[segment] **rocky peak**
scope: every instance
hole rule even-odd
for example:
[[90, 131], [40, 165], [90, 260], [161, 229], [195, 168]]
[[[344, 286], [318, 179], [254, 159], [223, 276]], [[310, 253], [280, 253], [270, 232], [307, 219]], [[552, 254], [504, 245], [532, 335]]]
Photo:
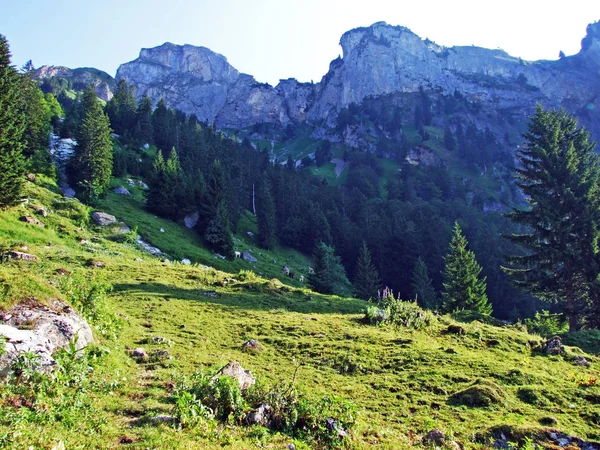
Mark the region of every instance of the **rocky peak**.
[[422, 41], [419, 37], [406, 27], [389, 25], [383, 21], [375, 23], [368, 27], [358, 27], [343, 34], [340, 40], [340, 44], [343, 50], [343, 58], [353, 57], [355, 52], [359, 52], [365, 48], [368, 43], [388, 47], [397, 44], [402, 44], [402, 40], [411, 40]]
[[69, 80], [74, 84], [89, 85], [94, 85], [98, 97], [105, 101], [109, 101], [113, 96], [112, 91], [114, 84], [114, 79], [107, 73], [94, 68], [80, 68], [72, 69], [62, 66], [44, 65], [32, 71], [32, 78], [39, 81], [48, 80], [54, 78], [61, 78]]

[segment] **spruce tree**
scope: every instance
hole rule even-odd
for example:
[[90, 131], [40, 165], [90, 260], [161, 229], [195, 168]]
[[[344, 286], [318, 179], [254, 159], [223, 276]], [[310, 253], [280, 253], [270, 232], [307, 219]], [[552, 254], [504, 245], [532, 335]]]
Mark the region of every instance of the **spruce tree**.
[[413, 293], [417, 300], [418, 304], [427, 309], [435, 310], [439, 307], [439, 302], [425, 263], [421, 257], [419, 257], [415, 265], [412, 278], [412, 283]]
[[25, 168], [25, 161], [22, 153], [24, 146], [23, 135], [26, 123], [21, 97], [19, 76], [10, 63], [10, 53], [8, 43], [5, 37], [0, 34], [0, 207], [12, 206], [18, 202], [24, 180]]
[[78, 143], [76, 152], [75, 161], [79, 183], [83, 187], [85, 199], [93, 203], [105, 193], [109, 186], [112, 172], [113, 162], [111, 131], [108, 117], [104, 113], [93, 87], [86, 89], [82, 103], [84, 107], [84, 118], [79, 128], [78, 135]]
[[314, 254], [315, 265], [314, 270], [314, 274], [310, 274], [308, 281], [310, 286], [318, 292], [326, 294], [337, 294], [341, 292], [342, 287], [349, 284], [349, 283], [339, 257], [335, 255], [334, 248], [327, 245], [322, 242], [316, 246]]
[[148, 180], [149, 188], [146, 203], [148, 210], [158, 215], [163, 216], [166, 210], [169, 206], [169, 201], [167, 191], [166, 172], [166, 164], [161, 150], [159, 149], [156, 153], [151, 174]]
[[544, 300], [563, 303], [568, 317], [570, 330], [575, 331], [580, 327], [580, 315], [586, 309], [576, 300], [587, 292], [594, 294], [594, 286], [598, 270], [597, 246], [599, 217], [598, 193], [600, 184], [598, 157], [593, 150], [595, 143], [589, 141], [589, 134], [583, 128], [577, 129], [577, 121], [562, 111], [545, 111], [538, 105], [536, 113], [530, 120], [528, 131], [524, 136], [525, 141], [516, 154], [522, 166], [516, 172], [516, 183], [526, 196], [528, 205], [527, 209], [514, 209], [507, 217], [524, 227], [524, 233], [508, 236], [512, 241], [525, 249], [527, 254], [506, 258], [514, 267], [505, 269], [516, 285]]
[[358, 257], [354, 278], [353, 286], [356, 297], [366, 300], [376, 297], [378, 291], [381, 286], [379, 275], [371, 260], [371, 256], [369, 250], [365, 241], [363, 241]]
[[135, 137], [140, 143], [145, 144], [153, 143], [152, 109], [152, 101], [145, 93], [138, 106], [137, 112]]
[[469, 310], [488, 315], [492, 312], [486, 293], [486, 279], [479, 277], [482, 269], [477, 262], [473, 252], [467, 249], [468, 242], [464, 236], [458, 222], [454, 223], [454, 233], [449, 246], [449, 251], [445, 258], [445, 264], [443, 290], [443, 309], [447, 312], [452, 312], [458, 310]]
[[259, 242], [262, 247], [266, 249], [273, 249], [276, 244], [276, 225], [275, 206], [271, 191], [271, 187], [268, 179], [265, 179], [259, 186], [257, 198], [257, 219], [259, 238]]
[[225, 203], [222, 201], [218, 206], [215, 217], [210, 221], [204, 235], [207, 242], [209, 242], [213, 249], [229, 259], [233, 259], [234, 255], [234, 249], [233, 236], [231, 231]]

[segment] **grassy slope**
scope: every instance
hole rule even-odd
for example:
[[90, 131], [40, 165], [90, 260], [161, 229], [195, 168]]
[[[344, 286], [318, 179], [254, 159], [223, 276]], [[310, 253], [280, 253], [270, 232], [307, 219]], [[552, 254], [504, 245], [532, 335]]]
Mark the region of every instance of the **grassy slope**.
[[[28, 183], [26, 192], [31, 204], [0, 213], [0, 242], [4, 248], [24, 244], [42, 260], [36, 263], [3, 263], [0, 267], [4, 288], [0, 303], [5, 308], [32, 295], [41, 301], [62, 296], [56, 287], [47, 281], [60, 281], [56, 269], [93, 270], [115, 285], [109, 303], [126, 323], [119, 338], [102, 342], [111, 352], [91, 375], [93, 382], [85, 408], [74, 407], [59, 423], [33, 425], [27, 421], [27, 409], [10, 406], [5, 399], [0, 407], [10, 423], [0, 421], [0, 434], [14, 437], [14, 448], [49, 448], [60, 438], [68, 448], [129, 448], [119, 441], [131, 441], [130, 448], [280, 448], [294, 440], [285, 435], [264, 433], [255, 427], [212, 426], [180, 431], [168, 424], [152, 425], [138, 419], [171, 412], [170, 384], [182, 374], [236, 360], [270, 385], [290, 381], [300, 363], [296, 386], [315, 393], [330, 392], [353, 401], [359, 408], [358, 422], [353, 434], [355, 448], [405, 448], [417, 443], [425, 432], [438, 427], [469, 449], [485, 447], [472, 442], [473, 435], [499, 425], [540, 429], [538, 419], [551, 416], [559, 420], [556, 429], [588, 439], [600, 440], [593, 413], [599, 414], [600, 386], [581, 386], [599, 376], [599, 357], [586, 355], [593, 365], [588, 369], [576, 366], [561, 357], [546, 357], [531, 353], [530, 342], [538, 339], [508, 326], [500, 328], [478, 323], [462, 324], [467, 334], [460, 336], [441, 333], [452, 321], [444, 316], [437, 325], [426, 331], [374, 327], [360, 323], [364, 302], [325, 296], [257, 278], [231, 275], [211, 269], [164, 262], [141, 253], [136, 248], [109, 240], [114, 230], [100, 229], [86, 224], [88, 209], [75, 201], [65, 200], [44, 188]], [[499, 384], [506, 399], [493, 407], [475, 408], [452, 405], [451, 394], [465, 388], [480, 377]], [[171, 344], [144, 345], [148, 351], [165, 348], [175, 357], [163, 364], [136, 364], [127, 354], [127, 350], [141, 345], [140, 340], [154, 336], [166, 337]], [[43, 230], [17, 221], [19, 217], [42, 204], [53, 210]], [[190, 246], [188, 232], [172, 224], [165, 234]], [[252, 355], [242, 351], [240, 346], [248, 339], [258, 339], [264, 351]], [[518, 391], [529, 386], [540, 397], [535, 405], [519, 400]], [[162, 222], [155, 223], [138, 211], [134, 217], [140, 220], [140, 228], [168, 225]], [[104, 270], [82, 267], [89, 258], [106, 263]], [[79, 245], [81, 238], [90, 240], [92, 245]], [[309, 448], [298, 441], [297, 448]], [[488, 345], [495, 338], [497, 346]]]

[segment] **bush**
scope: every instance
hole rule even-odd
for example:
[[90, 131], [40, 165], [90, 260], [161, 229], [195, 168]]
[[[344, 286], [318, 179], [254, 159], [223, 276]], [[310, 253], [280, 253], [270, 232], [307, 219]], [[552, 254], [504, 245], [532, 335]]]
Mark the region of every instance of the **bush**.
[[390, 323], [398, 326], [415, 329], [422, 329], [427, 327], [435, 322], [435, 316], [429, 311], [422, 309], [416, 302], [404, 301], [399, 298], [395, 298], [391, 289], [386, 288], [379, 296], [378, 305], [368, 306], [365, 316], [365, 320], [372, 324]]
[[70, 277], [66, 277], [62, 279], [59, 285], [60, 290], [66, 297], [70, 304], [82, 314], [86, 320], [90, 321], [92, 325], [104, 335], [114, 338], [120, 330], [122, 325], [120, 320], [112, 313], [108, 310], [107, 295], [112, 289], [112, 285], [101, 278], [100, 276], [80, 270], [73, 273]]
[[567, 331], [568, 327], [561, 314], [551, 314], [548, 310], [543, 310], [535, 313], [534, 318], [527, 318], [524, 322], [529, 332], [534, 333], [547, 338]]

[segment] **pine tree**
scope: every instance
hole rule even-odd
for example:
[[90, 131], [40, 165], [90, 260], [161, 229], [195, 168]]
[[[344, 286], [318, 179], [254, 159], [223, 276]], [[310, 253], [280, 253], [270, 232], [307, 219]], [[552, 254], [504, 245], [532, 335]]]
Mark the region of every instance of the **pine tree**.
[[577, 129], [577, 121], [562, 111], [544, 111], [539, 104], [536, 113], [531, 119], [524, 143], [516, 153], [522, 167], [516, 170], [517, 184], [527, 197], [528, 209], [514, 209], [507, 217], [525, 227], [525, 233], [511, 235], [510, 239], [527, 251], [526, 255], [509, 257], [508, 261], [517, 267], [505, 268], [516, 285], [544, 300], [564, 303], [571, 331], [576, 331], [580, 325], [580, 316], [584, 309], [576, 299], [589, 290], [592, 295], [598, 271], [597, 244], [597, 232], [599, 221], [598, 193], [600, 182], [598, 158], [593, 150], [595, 143], [589, 141], [589, 134], [583, 128]]
[[262, 247], [266, 249], [273, 249], [276, 244], [276, 225], [275, 206], [269, 181], [266, 178], [259, 186], [257, 198], [257, 218], [259, 238], [259, 242]]
[[134, 85], [129, 85], [125, 79], [121, 79], [118, 83], [113, 96], [108, 103], [106, 109], [110, 122], [117, 134], [130, 136], [134, 131], [136, 120], [137, 104], [134, 92]]
[[143, 144], [148, 144], [153, 143], [152, 109], [152, 101], [145, 93], [138, 106], [137, 110], [136, 139]]
[[443, 309], [447, 312], [452, 312], [458, 310], [468, 310], [491, 315], [492, 309], [486, 294], [486, 277], [479, 278], [482, 269], [476, 261], [474, 253], [466, 248], [468, 243], [457, 221], [454, 226], [454, 233], [449, 246], [449, 251], [445, 258], [445, 264], [443, 290]]
[[92, 86], [91, 87], [86, 90], [82, 103], [84, 107], [84, 118], [78, 130], [78, 144], [75, 157], [75, 162], [79, 184], [83, 187], [85, 197], [89, 202], [94, 202], [105, 193], [109, 186], [112, 172], [113, 161], [111, 132], [109, 120], [105, 114]]
[[326, 294], [335, 294], [340, 293], [341, 287], [349, 283], [339, 257], [335, 255], [334, 248], [327, 245], [321, 242], [316, 246], [314, 256], [315, 263], [314, 274], [310, 274], [308, 281], [310, 286], [318, 292]]
[[381, 286], [379, 275], [371, 260], [371, 256], [369, 250], [365, 241], [363, 241], [360, 250], [357, 262], [353, 286], [356, 297], [366, 300], [373, 298], [377, 295], [377, 292]]
[[18, 202], [24, 180], [25, 168], [25, 161], [22, 153], [24, 146], [23, 135], [26, 123], [21, 97], [19, 76], [15, 69], [10, 65], [10, 53], [8, 43], [5, 37], [0, 34], [0, 207], [12, 206]]
[[218, 206], [215, 217], [210, 221], [204, 235], [205, 240], [210, 243], [213, 248], [224, 256], [230, 259], [233, 259], [234, 253], [234, 245], [225, 203], [222, 201]]
[[413, 293], [417, 300], [418, 304], [427, 309], [436, 310], [439, 306], [439, 302], [425, 263], [421, 257], [419, 257], [415, 265], [412, 278], [412, 283]]

